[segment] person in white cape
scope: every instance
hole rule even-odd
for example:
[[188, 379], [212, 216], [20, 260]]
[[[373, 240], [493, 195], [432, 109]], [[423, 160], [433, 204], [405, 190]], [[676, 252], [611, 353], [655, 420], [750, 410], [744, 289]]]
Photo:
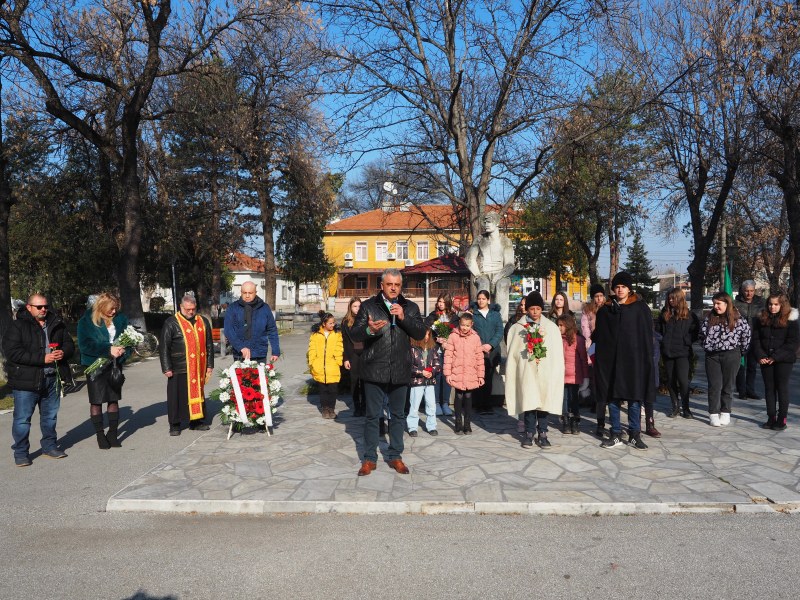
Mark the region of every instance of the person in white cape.
[[[526, 314], [511, 327], [508, 336], [505, 391], [508, 415], [523, 414], [525, 425], [522, 447], [527, 448], [532, 446], [536, 432], [536, 445], [547, 450], [551, 445], [547, 437], [549, 413], [560, 413], [563, 403], [564, 375], [565, 365], [560, 331], [552, 321], [542, 316], [544, 304], [541, 294], [535, 291], [526, 296]], [[531, 359], [528, 350], [526, 325], [530, 327], [538, 326], [539, 335], [547, 355], [538, 359]]]

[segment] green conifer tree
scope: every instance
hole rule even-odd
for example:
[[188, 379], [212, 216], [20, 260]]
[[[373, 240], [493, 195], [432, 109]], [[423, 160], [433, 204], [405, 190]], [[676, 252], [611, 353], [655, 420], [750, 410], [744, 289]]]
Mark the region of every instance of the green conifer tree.
[[627, 259], [624, 268], [632, 277], [634, 285], [634, 289], [647, 303], [652, 305], [655, 300], [656, 295], [653, 290], [653, 286], [658, 280], [651, 276], [652, 267], [645, 248], [639, 231], [634, 231], [632, 243], [627, 249]]

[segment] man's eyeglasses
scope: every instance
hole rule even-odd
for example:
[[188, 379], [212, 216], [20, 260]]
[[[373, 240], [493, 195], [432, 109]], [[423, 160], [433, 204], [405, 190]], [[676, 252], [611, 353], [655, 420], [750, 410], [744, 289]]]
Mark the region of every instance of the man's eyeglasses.
[[44, 305], [28, 305], [31, 307], [39, 310], [48, 309], [49, 307], [50, 306], [46, 304]]

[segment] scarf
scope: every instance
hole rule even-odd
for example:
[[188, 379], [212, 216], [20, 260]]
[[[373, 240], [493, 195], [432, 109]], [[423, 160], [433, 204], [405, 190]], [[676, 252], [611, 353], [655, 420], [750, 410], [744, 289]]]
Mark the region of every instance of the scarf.
[[206, 382], [207, 359], [206, 354], [206, 328], [204, 319], [195, 317], [189, 320], [178, 311], [176, 318], [180, 326], [184, 341], [187, 371], [187, 385], [190, 420], [203, 419], [204, 386]]
[[245, 302], [242, 300], [244, 307], [244, 326], [245, 330], [244, 335], [244, 340], [250, 340], [252, 337], [252, 319], [253, 309], [261, 300], [257, 295], [251, 302]]

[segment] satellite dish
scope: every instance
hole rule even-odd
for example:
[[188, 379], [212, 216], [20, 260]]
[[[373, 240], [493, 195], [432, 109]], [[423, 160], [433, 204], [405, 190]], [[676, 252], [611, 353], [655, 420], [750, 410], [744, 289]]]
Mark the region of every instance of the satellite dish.
[[397, 194], [397, 190], [395, 186], [392, 182], [384, 182], [383, 186], [383, 190], [392, 194], [395, 195]]

